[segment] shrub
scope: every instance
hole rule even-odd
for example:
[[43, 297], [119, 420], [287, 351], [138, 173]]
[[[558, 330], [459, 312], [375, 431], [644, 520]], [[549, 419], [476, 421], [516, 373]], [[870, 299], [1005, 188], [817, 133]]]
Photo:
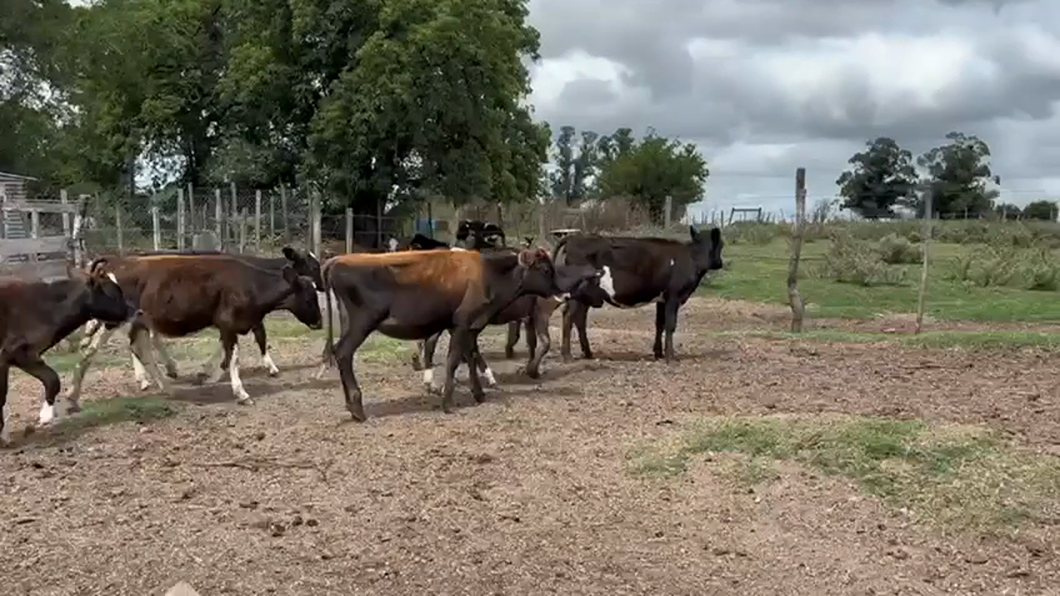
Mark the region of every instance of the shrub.
[[914, 264], [923, 262], [923, 253], [921, 247], [915, 244], [905, 237], [900, 236], [896, 233], [892, 233], [880, 239], [877, 245], [877, 249], [883, 262], [889, 264]]
[[986, 246], [955, 258], [951, 267], [950, 278], [981, 287], [1012, 287], [1042, 291], [1060, 291], [1060, 266], [1048, 248], [1041, 247], [1030, 249], [1025, 249], [1008, 246]]
[[825, 254], [822, 263], [816, 271], [817, 276], [843, 283], [850, 283], [864, 286], [881, 285], [892, 285], [900, 283], [905, 280], [905, 270], [890, 268], [883, 260], [877, 247], [872, 243], [854, 238], [849, 232], [838, 230], [833, 232], [829, 249]]

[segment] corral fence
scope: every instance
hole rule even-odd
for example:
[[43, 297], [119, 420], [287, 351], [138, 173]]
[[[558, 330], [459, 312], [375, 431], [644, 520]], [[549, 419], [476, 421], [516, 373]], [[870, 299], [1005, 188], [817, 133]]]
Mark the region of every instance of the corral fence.
[[[683, 210], [672, 208], [670, 200], [659, 213], [650, 213], [624, 197], [586, 202], [574, 208], [560, 202], [533, 202], [506, 204], [483, 201], [463, 202], [458, 208], [443, 200], [422, 201], [415, 204], [399, 204], [369, 214], [335, 206], [335, 201], [310, 187], [250, 188], [232, 184], [211, 187], [175, 186], [150, 193], [138, 193], [130, 198], [127, 192], [99, 193], [91, 197], [86, 209], [84, 239], [89, 253], [131, 253], [148, 250], [216, 250], [260, 254], [277, 254], [284, 245], [323, 253], [327, 251], [338, 253], [386, 247], [388, 239], [408, 237], [417, 232], [451, 242], [460, 219], [480, 219], [500, 224], [510, 245], [527, 241], [540, 243], [550, 241], [554, 230], [577, 229], [592, 232], [658, 233], [662, 230], [685, 236], [688, 230], [677, 223], [686, 217]], [[698, 225], [707, 221], [690, 221]]]

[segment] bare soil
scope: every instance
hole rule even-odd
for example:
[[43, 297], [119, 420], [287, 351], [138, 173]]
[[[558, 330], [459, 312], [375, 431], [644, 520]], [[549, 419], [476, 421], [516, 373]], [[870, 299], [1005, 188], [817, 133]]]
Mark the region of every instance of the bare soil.
[[[653, 312], [593, 310], [589, 331], [598, 360], [560, 363], [558, 328], [542, 379], [535, 383], [515, 372], [522, 360], [503, 361], [499, 329], [483, 343], [502, 387], [474, 406], [465, 383], [457, 387], [458, 412], [444, 416], [407, 362], [358, 362], [371, 420], [350, 424], [336, 376], [313, 381], [320, 341], [276, 340], [280, 378], [268, 379], [248, 348], [246, 384], [257, 405], [235, 406], [227, 386], [186, 389], [178, 398], [189, 404], [171, 418], [143, 425], [127, 422], [75, 433], [40, 432], [0, 455], [0, 564], [3, 595], [158, 594], [183, 579], [203, 595], [458, 594], [844, 595], [897, 594], [1055, 594], [1060, 584], [1060, 520], [1024, 529], [1015, 537], [944, 535], [838, 480], [785, 464], [779, 480], [751, 491], [701, 457], [685, 475], [661, 481], [632, 476], [625, 461], [633, 444], [673, 434], [698, 417], [722, 414], [842, 412], [981, 424], [1004, 430], [1030, 449], [1060, 455], [1059, 363], [1054, 355], [1025, 350], [1008, 352], [926, 351], [879, 344], [835, 345], [700, 334], [704, 329], [784, 328], [761, 314], [770, 308], [695, 299], [682, 311], [678, 341], [679, 362], [669, 366], [651, 359]], [[86, 400], [135, 393], [130, 367], [94, 372], [85, 383]], [[19, 429], [36, 414], [40, 386], [20, 376], [12, 380], [13, 424]]]

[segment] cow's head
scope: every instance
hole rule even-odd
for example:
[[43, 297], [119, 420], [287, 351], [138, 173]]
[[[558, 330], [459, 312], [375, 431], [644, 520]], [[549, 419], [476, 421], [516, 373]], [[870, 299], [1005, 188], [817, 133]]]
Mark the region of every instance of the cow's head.
[[457, 246], [473, 250], [480, 250], [502, 246], [505, 241], [504, 232], [497, 224], [487, 223], [481, 220], [464, 220], [459, 223], [455, 237]]
[[556, 286], [560, 291], [558, 294], [568, 295], [577, 293], [579, 289], [587, 285], [594, 284], [599, 280], [603, 271], [587, 264], [585, 265], [558, 265], [555, 267], [556, 273]]
[[90, 263], [86, 270], [87, 304], [88, 315], [92, 318], [97, 319], [106, 324], [119, 324], [127, 320], [132, 313], [116, 277], [107, 267], [107, 260], [103, 258], [97, 258]]
[[282, 249], [283, 256], [289, 261], [292, 268], [298, 275], [302, 276], [309, 277], [319, 291], [324, 291], [324, 286], [322, 281], [320, 260], [312, 252], [308, 252], [302, 254], [288, 245]]
[[722, 254], [723, 242], [721, 236], [720, 229], [716, 227], [712, 228], [708, 234], [703, 234], [694, 227], [690, 225], [691, 244], [693, 260], [700, 271], [708, 271], [719, 270], [723, 268]]
[[564, 267], [562, 272], [558, 272], [552, 261], [548, 250], [543, 248], [534, 248], [518, 251], [518, 266], [523, 269], [522, 282], [522, 288], [525, 293], [540, 296], [555, 296], [564, 294], [570, 291], [581, 283], [599, 277], [600, 272], [590, 266], [580, 266]]
[[321, 329], [323, 325], [321, 310], [319, 304], [317, 291], [313, 280], [306, 276], [300, 276], [291, 266], [284, 266], [282, 273], [284, 279], [291, 287], [293, 291], [292, 298], [288, 309], [298, 320], [312, 329]]

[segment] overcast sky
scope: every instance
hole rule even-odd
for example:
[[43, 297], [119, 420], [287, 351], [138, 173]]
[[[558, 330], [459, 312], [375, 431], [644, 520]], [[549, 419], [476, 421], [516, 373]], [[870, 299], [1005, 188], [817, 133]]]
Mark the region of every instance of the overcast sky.
[[639, 135], [650, 125], [661, 134], [695, 142], [710, 163], [705, 210], [760, 205], [769, 211], [792, 211], [795, 167], [807, 167], [809, 201], [836, 193], [835, 181], [851, 155], [869, 139], [888, 135], [916, 154], [939, 144], [951, 129], [978, 135], [992, 147], [994, 171], [1002, 177], [1002, 199], [1020, 204], [1040, 198], [1060, 199], [1060, 117], [1056, 113], [1060, 92], [1060, 2], [1040, 0], [991, 1], [971, 0], [686, 0], [530, 0], [532, 23], [541, 31], [542, 61], [533, 67], [535, 116], [551, 123], [554, 131], [565, 124], [605, 134], [627, 125]]

